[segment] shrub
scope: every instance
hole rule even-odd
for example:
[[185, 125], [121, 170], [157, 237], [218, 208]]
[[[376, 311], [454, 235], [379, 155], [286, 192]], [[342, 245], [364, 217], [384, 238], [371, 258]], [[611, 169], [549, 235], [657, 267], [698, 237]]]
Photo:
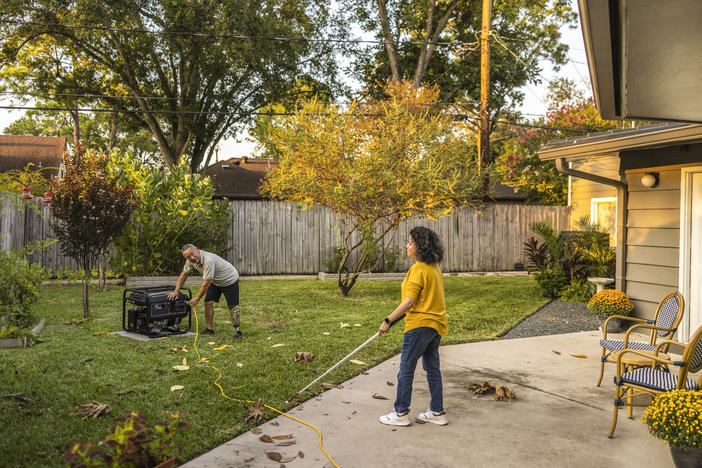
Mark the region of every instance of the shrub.
[[575, 280], [560, 291], [560, 298], [565, 301], [587, 303], [592, 296], [591, 285], [584, 281], [580, 280]]
[[593, 296], [588, 303], [587, 306], [590, 311], [597, 315], [609, 316], [610, 315], [619, 315], [628, 316], [633, 310], [633, 304], [624, 292], [614, 289], [604, 289]]
[[568, 279], [565, 273], [559, 269], [554, 269], [550, 270], [546, 270], [536, 273], [534, 276], [540, 289], [540, 292], [542, 296], [554, 299], [558, 297], [561, 291], [568, 283]]
[[113, 159], [111, 165], [120, 176], [133, 185], [140, 201], [132, 218], [122, 233], [114, 242], [119, 254], [111, 260], [111, 267], [128, 275], [178, 274], [182, 269], [183, 258], [180, 252], [183, 245], [189, 243], [208, 251], [224, 256], [227, 248], [231, 219], [227, 202], [223, 200], [213, 200], [214, 190], [210, 179], [197, 174], [190, 174], [187, 161], [183, 161], [171, 170], [152, 168], [144, 165], [132, 155], [118, 159]]
[[22, 254], [11, 251], [0, 252], [0, 315], [7, 315], [11, 324], [21, 328], [30, 327], [34, 319], [30, 307], [39, 299], [39, 287], [46, 274], [43, 268], [39, 265], [30, 263]]
[[674, 448], [702, 448], [702, 391], [680, 390], [673, 391], [664, 393], [655, 398], [645, 411], [642, 418], [642, 422], [648, 425], [648, 432]]

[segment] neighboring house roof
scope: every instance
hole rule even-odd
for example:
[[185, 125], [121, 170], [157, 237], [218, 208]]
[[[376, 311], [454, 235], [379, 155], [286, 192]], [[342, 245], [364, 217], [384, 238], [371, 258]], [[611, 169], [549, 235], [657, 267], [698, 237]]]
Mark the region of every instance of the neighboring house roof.
[[29, 163], [33, 163], [36, 167], [55, 168], [55, 169], [44, 171], [47, 176], [52, 175], [57, 176], [62, 163], [62, 159], [66, 144], [66, 138], [60, 137], [26, 136], [0, 135], [0, 172], [4, 172], [15, 169], [19, 170], [23, 170]]
[[210, 176], [213, 182], [215, 192], [215, 196], [230, 199], [263, 199], [264, 197], [259, 190], [260, 184], [269, 168], [278, 167], [278, 162], [270, 159], [252, 159], [243, 157], [241, 158], [233, 158], [213, 164], [202, 170], [202, 174]]
[[515, 202], [519, 201], [520, 202], [526, 201], [526, 197], [520, 190], [501, 183], [495, 183], [493, 186], [494, 196], [494, 200], [496, 201]]
[[573, 159], [577, 158], [609, 154], [620, 151], [644, 148], [650, 148], [666, 146], [678, 143], [693, 143], [702, 141], [702, 124], [666, 123], [657, 123], [632, 128], [618, 129], [551, 141], [540, 148], [538, 153], [541, 160], [549, 160], [563, 158]]

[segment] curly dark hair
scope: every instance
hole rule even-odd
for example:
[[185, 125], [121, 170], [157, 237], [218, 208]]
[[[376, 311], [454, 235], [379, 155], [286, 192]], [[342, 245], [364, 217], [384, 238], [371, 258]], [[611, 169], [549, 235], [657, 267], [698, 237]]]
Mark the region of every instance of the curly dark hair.
[[438, 263], [443, 259], [444, 251], [443, 246], [437, 234], [431, 230], [425, 227], [418, 226], [411, 229], [410, 236], [416, 247], [416, 253], [419, 261], [426, 263]]

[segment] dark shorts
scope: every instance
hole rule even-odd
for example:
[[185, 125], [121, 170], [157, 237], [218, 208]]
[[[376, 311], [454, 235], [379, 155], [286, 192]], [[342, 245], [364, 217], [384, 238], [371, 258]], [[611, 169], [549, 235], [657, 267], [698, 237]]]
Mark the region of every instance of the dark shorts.
[[227, 302], [228, 308], [232, 308], [239, 305], [239, 283], [238, 280], [229, 286], [221, 287], [215, 286], [214, 284], [210, 284], [205, 297], [205, 302], [218, 302], [223, 293]]

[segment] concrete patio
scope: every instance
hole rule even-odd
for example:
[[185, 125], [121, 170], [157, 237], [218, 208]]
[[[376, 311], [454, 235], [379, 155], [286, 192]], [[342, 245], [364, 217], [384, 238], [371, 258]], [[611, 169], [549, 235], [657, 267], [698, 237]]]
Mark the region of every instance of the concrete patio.
[[[626, 410], [620, 410], [617, 428], [613, 440], [606, 437], [612, 420], [614, 388], [612, 381], [614, 366], [608, 363], [601, 388], [595, 385], [599, 370], [600, 349], [597, 342], [602, 332], [594, 331], [447, 346], [441, 348], [445, 406], [451, 423], [445, 427], [413, 423], [411, 427], [389, 427], [378, 423], [378, 417], [391, 410], [394, 398], [396, 377], [400, 356], [394, 357], [343, 384], [344, 389], [332, 389], [290, 411], [290, 415], [314, 425], [323, 433], [323, 445], [339, 467], [472, 467], [552, 467], [653, 466], [661, 468], [674, 466], [667, 446], [648, 434], [646, 426], [641, 423], [642, 408], [634, 408], [634, 420], [626, 419]], [[333, 467], [319, 447], [318, 436], [312, 429], [286, 417], [280, 416], [260, 426], [261, 434], [248, 432], [188, 462], [185, 467], [280, 467], [281, 463], [269, 459], [265, 452], [279, 452], [283, 459], [295, 456], [294, 460], [285, 463], [286, 467]], [[485, 382], [505, 384], [517, 394], [514, 401], [495, 401], [492, 396], [475, 396], [464, 388], [466, 384]], [[429, 394], [423, 369], [418, 365], [411, 415], [415, 415], [428, 407]], [[258, 440], [263, 433], [272, 436], [293, 434], [294, 445], [278, 446]], [[388, 400], [373, 398], [373, 394], [385, 396]], [[572, 355], [587, 355], [583, 359]]]

